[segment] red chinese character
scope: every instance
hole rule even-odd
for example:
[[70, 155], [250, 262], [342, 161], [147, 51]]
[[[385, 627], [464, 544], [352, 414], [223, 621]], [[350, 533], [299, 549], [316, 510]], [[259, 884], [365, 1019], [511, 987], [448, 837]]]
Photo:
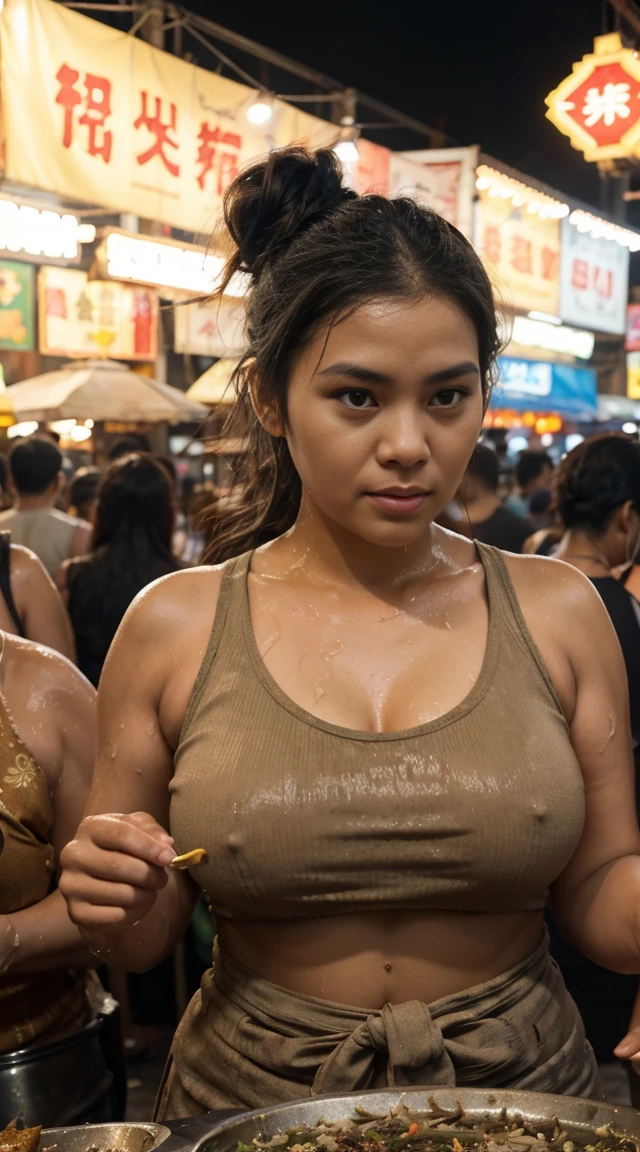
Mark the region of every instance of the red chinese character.
[[[198, 138], [200, 145], [197, 156], [197, 163], [201, 166], [201, 170], [197, 177], [200, 188], [204, 190], [206, 176], [216, 165], [217, 169], [217, 195], [221, 194], [238, 173], [238, 153], [242, 145], [241, 137], [236, 134], [224, 131], [217, 125], [213, 130], [207, 121], [201, 123]], [[217, 145], [234, 148], [237, 152], [232, 152], [217, 149]]]
[[558, 273], [559, 253], [554, 249], [544, 246], [541, 253], [542, 269], [542, 278], [549, 280], [553, 280], [557, 279]]
[[79, 124], [88, 125], [88, 154], [94, 156], [101, 155], [107, 164], [110, 160], [112, 145], [112, 132], [105, 129], [106, 120], [111, 114], [111, 82], [105, 78], [87, 72], [85, 77], [86, 97], [85, 109], [83, 114], [79, 119]]
[[170, 114], [169, 123], [165, 124], [162, 120], [162, 99], [155, 96], [155, 114], [151, 117], [148, 110], [149, 98], [148, 92], [143, 90], [141, 94], [142, 102], [142, 111], [133, 126], [137, 129], [143, 126], [156, 138], [146, 151], [137, 155], [137, 162], [141, 165], [148, 163], [154, 156], [158, 155], [170, 174], [177, 178], [180, 173], [180, 167], [169, 159], [164, 150], [165, 146], [178, 150], [179, 146], [178, 142], [169, 136], [169, 131], [175, 132], [177, 128], [177, 108], [174, 102], [170, 102]]
[[499, 264], [501, 253], [501, 237], [499, 227], [492, 225], [487, 225], [484, 234], [484, 254], [487, 260], [495, 264]]
[[64, 118], [63, 147], [70, 148], [73, 137], [73, 111], [76, 106], [82, 103], [82, 96], [74, 87], [79, 78], [80, 73], [64, 63], [57, 73], [56, 78], [61, 86], [55, 101], [64, 108]]
[[613, 276], [611, 270], [602, 268], [596, 266], [593, 271], [593, 284], [596, 294], [603, 299], [608, 299], [611, 297], [613, 288]]
[[576, 290], [583, 291], [588, 289], [589, 283], [589, 265], [584, 259], [574, 259], [572, 266], [572, 272], [571, 279], [572, 285]]
[[518, 271], [527, 274], [531, 274], [532, 270], [532, 243], [524, 237], [515, 235], [512, 240], [512, 246], [511, 265]]
[[80, 78], [80, 73], [64, 63], [59, 70], [56, 77], [61, 86], [55, 101], [64, 108], [63, 146], [69, 149], [73, 140], [73, 125], [74, 109], [84, 103], [84, 111], [78, 120], [78, 124], [88, 126], [88, 140], [87, 153], [92, 156], [101, 156], [107, 164], [111, 160], [112, 132], [105, 128], [106, 120], [111, 114], [111, 83], [108, 79], [89, 73], [85, 74], [84, 81], [85, 94], [84, 98], [75, 86]]

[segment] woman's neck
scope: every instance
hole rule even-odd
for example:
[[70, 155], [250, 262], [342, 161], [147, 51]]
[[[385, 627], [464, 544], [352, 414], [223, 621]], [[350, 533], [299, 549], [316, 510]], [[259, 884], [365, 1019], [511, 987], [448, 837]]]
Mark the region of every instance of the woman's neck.
[[303, 498], [298, 518], [288, 533], [269, 547], [274, 560], [279, 556], [282, 573], [296, 568], [307, 578], [333, 585], [358, 585], [377, 593], [397, 590], [445, 564], [450, 569], [452, 561], [443, 548], [445, 533], [433, 524], [410, 546], [393, 548], [371, 543], [326, 519], [320, 511]]
[[611, 574], [613, 563], [607, 552], [606, 540], [602, 537], [596, 537], [583, 530], [577, 529], [571, 529], [564, 534], [556, 553], [556, 558], [565, 561], [578, 569], [590, 577], [604, 577]]

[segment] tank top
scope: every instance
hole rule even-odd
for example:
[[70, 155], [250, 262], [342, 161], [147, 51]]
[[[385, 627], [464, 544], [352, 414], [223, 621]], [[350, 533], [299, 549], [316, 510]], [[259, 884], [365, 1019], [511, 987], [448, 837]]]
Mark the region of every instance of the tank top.
[[279, 688], [260, 656], [251, 622], [247, 581], [252, 554], [230, 561], [225, 570], [210, 642], [190, 700], [175, 758], [170, 814], [176, 852], [205, 847], [209, 860], [193, 870], [193, 877], [207, 891], [216, 915], [241, 920], [271, 921], [388, 909], [517, 912], [543, 909], [550, 884], [559, 876], [576, 849], [584, 823], [583, 779], [552, 682], [524, 620], [502, 554], [487, 545], [476, 544], [485, 570], [489, 610], [488, 638], [482, 669], [468, 696], [448, 713], [409, 730], [375, 734], [337, 726], [304, 711]]
[[[54, 851], [49, 838], [54, 817], [47, 777], [34, 760], [12, 723], [4, 698], [0, 692], [0, 914], [10, 915], [43, 900], [53, 888], [55, 867]], [[61, 971], [14, 974], [10, 972], [0, 976], [0, 1053], [23, 1047], [35, 1041], [43, 1043], [74, 1032], [90, 1019], [91, 1013], [87, 991], [87, 974]], [[4, 635], [1, 634], [0, 663], [4, 649]]]

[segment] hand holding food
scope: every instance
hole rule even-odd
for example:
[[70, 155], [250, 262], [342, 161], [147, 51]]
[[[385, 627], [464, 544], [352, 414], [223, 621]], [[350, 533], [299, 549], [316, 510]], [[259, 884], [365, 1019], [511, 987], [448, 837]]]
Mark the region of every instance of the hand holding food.
[[168, 878], [165, 868], [175, 857], [171, 836], [148, 813], [139, 812], [130, 814], [109, 814], [85, 817], [74, 838], [61, 853], [62, 872], [60, 888], [67, 901], [70, 917], [81, 929], [119, 932], [137, 922], [148, 913], [156, 900], [157, 892], [166, 885]]
[[208, 858], [206, 850], [201, 848], [197, 848], [178, 856], [175, 856], [168, 866], [175, 870], [186, 870], [201, 863], [206, 862]]

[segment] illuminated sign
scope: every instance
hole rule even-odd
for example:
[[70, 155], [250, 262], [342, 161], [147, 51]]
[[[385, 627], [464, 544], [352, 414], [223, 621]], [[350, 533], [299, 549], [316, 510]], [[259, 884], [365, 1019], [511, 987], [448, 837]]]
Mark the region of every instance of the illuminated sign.
[[589, 359], [593, 353], [594, 341], [593, 333], [562, 325], [556, 325], [516, 315], [513, 322], [512, 339], [515, 343], [526, 346], [544, 348], [548, 350], [571, 355], [583, 359]]
[[74, 260], [79, 256], [78, 239], [79, 219], [71, 214], [60, 214], [54, 210], [42, 209], [0, 197], [0, 249], [30, 259], [40, 258]]
[[594, 38], [594, 52], [584, 56], [581, 61], [573, 65], [572, 74], [560, 83], [546, 98], [547, 116], [560, 132], [568, 136], [572, 146], [583, 153], [587, 161], [628, 158], [640, 154], [640, 61], [633, 49], [623, 47], [620, 35], [616, 32]]
[[[223, 258], [208, 253], [202, 248], [153, 240], [146, 237], [115, 231], [108, 234], [97, 255], [102, 269], [108, 277], [123, 281], [129, 281], [203, 295], [208, 295], [214, 292], [219, 283], [224, 264]], [[240, 296], [246, 293], [247, 277], [236, 276], [228, 287], [227, 294], [231, 296]]]

